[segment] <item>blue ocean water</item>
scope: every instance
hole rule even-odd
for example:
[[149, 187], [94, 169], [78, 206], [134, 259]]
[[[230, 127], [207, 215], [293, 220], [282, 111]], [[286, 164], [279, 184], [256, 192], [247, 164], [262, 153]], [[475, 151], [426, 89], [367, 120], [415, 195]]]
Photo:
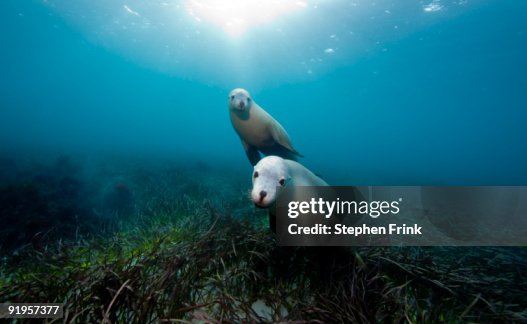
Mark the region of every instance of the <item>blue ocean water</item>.
[[[182, 320], [247, 322], [306, 320], [353, 322], [390, 322], [525, 321], [526, 247], [364, 247], [328, 250], [281, 247], [269, 229], [269, 210], [255, 208], [248, 194], [253, 170], [229, 119], [227, 96], [232, 88], [242, 87], [286, 128], [296, 149], [306, 156], [299, 161], [332, 185], [527, 185], [527, 2], [518, 0], [107, 0], [0, 0], [0, 302], [63, 302], [65, 322], [152, 322]], [[485, 226], [464, 227], [466, 223], [489, 226], [491, 234], [509, 235], [510, 215], [520, 218], [527, 202], [502, 188], [464, 197], [462, 189], [454, 191], [420, 190], [424, 215], [453, 227], [462, 239]], [[472, 212], [474, 218], [458, 222], [464, 213], [429, 212], [446, 200], [465, 203], [458, 210]]]
[[239, 13], [236, 5], [219, 10], [217, 1], [130, 1], [3, 0], [0, 6], [0, 151], [12, 156], [65, 154], [87, 156], [108, 153], [165, 157], [231, 166], [251, 175], [251, 168], [228, 118], [227, 94], [234, 87], [249, 89], [254, 99], [286, 127], [296, 148], [306, 156], [301, 162], [333, 184], [348, 185], [458, 185], [525, 185], [527, 181], [527, 76], [527, 3], [520, 1], [443, 1], [294, 1], [274, 19], [263, 10], [256, 13], [244, 4]]

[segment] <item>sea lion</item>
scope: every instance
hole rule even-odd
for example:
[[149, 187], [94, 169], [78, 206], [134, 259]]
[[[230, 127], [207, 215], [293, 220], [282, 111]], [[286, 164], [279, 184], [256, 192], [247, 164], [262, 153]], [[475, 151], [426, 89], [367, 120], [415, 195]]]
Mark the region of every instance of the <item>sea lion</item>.
[[303, 157], [299, 152], [294, 149], [288, 134], [282, 126], [269, 114], [256, 103], [245, 89], [238, 88], [231, 91], [229, 95], [229, 109], [231, 122], [234, 128], [241, 140], [247, 156], [250, 162], [253, 166], [257, 164], [261, 158], [260, 152], [266, 155], [275, 155], [287, 159], [296, 161], [298, 157]]
[[[269, 223], [272, 231], [276, 233], [276, 216], [274, 212], [275, 203], [277, 198], [277, 187], [291, 186], [295, 188], [301, 186], [329, 186], [326, 182], [298, 162], [281, 158], [277, 156], [267, 156], [259, 161], [254, 167], [252, 179], [253, 187], [251, 193], [251, 199], [256, 206], [260, 208], [269, 208]], [[317, 196], [317, 192], [313, 192], [313, 197]], [[315, 187], [310, 189], [316, 191]]]
[[[253, 170], [252, 181], [253, 187], [250, 194], [251, 199], [258, 208], [269, 208], [269, 224], [272, 231], [276, 234], [276, 202], [280, 192], [276, 188], [288, 187], [293, 191], [288, 196], [288, 200], [293, 201], [305, 201], [306, 197], [323, 197], [334, 201], [338, 198], [332, 188], [323, 189], [320, 187], [328, 187], [328, 183], [298, 162], [286, 159], [276, 156], [267, 156], [262, 159], [254, 166]], [[360, 221], [361, 216], [351, 217], [345, 217], [342, 215], [335, 215], [324, 221], [326, 225], [332, 226], [338, 223], [351, 226]], [[353, 187], [353, 193], [348, 195], [346, 198], [352, 201], [362, 201], [366, 199], [357, 187]], [[297, 224], [306, 226], [314, 221], [305, 216], [297, 220]], [[319, 243], [324, 242], [325, 246], [330, 241], [321, 237]], [[318, 241], [315, 239], [310, 241], [310, 245]]]

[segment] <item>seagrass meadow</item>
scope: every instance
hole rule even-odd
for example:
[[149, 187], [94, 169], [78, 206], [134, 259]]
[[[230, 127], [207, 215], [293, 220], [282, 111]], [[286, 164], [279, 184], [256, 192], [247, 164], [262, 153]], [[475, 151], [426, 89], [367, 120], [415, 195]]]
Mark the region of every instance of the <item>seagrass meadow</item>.
[[[196, 322], [208, 323], [229, 322], [392, 322], [396, 323], [461, 322], [526, 322], [527, 252], [525, 248], [457, 247], [282, 247], [277, 245], [274, 235], [268, 228], [266, 212], [255, 208], [247, 200], [248, 183], [231, 170], [210, 168], [205, 163], [198, 166], [143, 161], [116, 163], [100, 163], [89, 177], [81, 178], [82, 168], [66, 157], [60, 157], [53, 163], [27, 166], [17, 172], [24, 175], [24, 181], [2, 186], [1, 213], [15, 213], [17, 223], [2, 229], [2, 235], [11, 239], [2, 243], [2, 262], [0, 268], [0, 302], [56, 302], [65, 304], [65, 317], [54, 322], [80, 323], [95, 322], [113, 323]], [[12, 232], [27, 233], [28, 225], [37, 232], [31, 238]], [[34, 217], [35, 208], [44, 219]], [[60, 223], [52, 221], [60, 216]]]

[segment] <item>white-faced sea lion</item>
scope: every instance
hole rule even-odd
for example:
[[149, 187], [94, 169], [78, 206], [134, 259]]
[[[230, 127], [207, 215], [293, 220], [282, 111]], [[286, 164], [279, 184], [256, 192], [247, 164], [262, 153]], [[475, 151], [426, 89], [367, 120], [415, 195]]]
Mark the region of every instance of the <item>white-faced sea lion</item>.
[[309, 189], [305, 188], [302, 190], [312, 190], [312, 196], [317, 197], [316, 187], [329, 186], [326, 182], [298, 162], [281, 158], [277, 156], [267, 156], [259, 161], [254, 167], [252, 179], [253, 185], [251, 193], [251, 199], [256, 206], [260, 208], [269, 208], [269, 215], [270, 227], [275, 233], [276, 229], [276, 216], [274, 213], [274, 209], [277, 197], [277, 187], [292, 187], [294, 191], [293, 196], [295, 198], [297, 187], [309, 187]]

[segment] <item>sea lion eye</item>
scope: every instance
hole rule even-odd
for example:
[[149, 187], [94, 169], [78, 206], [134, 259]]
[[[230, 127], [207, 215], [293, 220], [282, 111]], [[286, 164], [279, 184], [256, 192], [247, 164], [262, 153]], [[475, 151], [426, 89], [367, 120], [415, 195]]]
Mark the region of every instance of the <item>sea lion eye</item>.
[[255, 171], [253, 177], [256, 178], [260, 175], [259, 174], [256, 170], [256, 173]]
[[248, 96], [247, 101], [250, 102], [251, 100], [250, 96], [249, 98]]
[[232, 95], [231, 95], [230, 99], [233, 100], [234, 100], [234, 97], [236, 96]]
[[279, 184], [282, 186], [286, 185], [285, 184], [285, 178], [284, 180], [283, 178], [279, 180]]

